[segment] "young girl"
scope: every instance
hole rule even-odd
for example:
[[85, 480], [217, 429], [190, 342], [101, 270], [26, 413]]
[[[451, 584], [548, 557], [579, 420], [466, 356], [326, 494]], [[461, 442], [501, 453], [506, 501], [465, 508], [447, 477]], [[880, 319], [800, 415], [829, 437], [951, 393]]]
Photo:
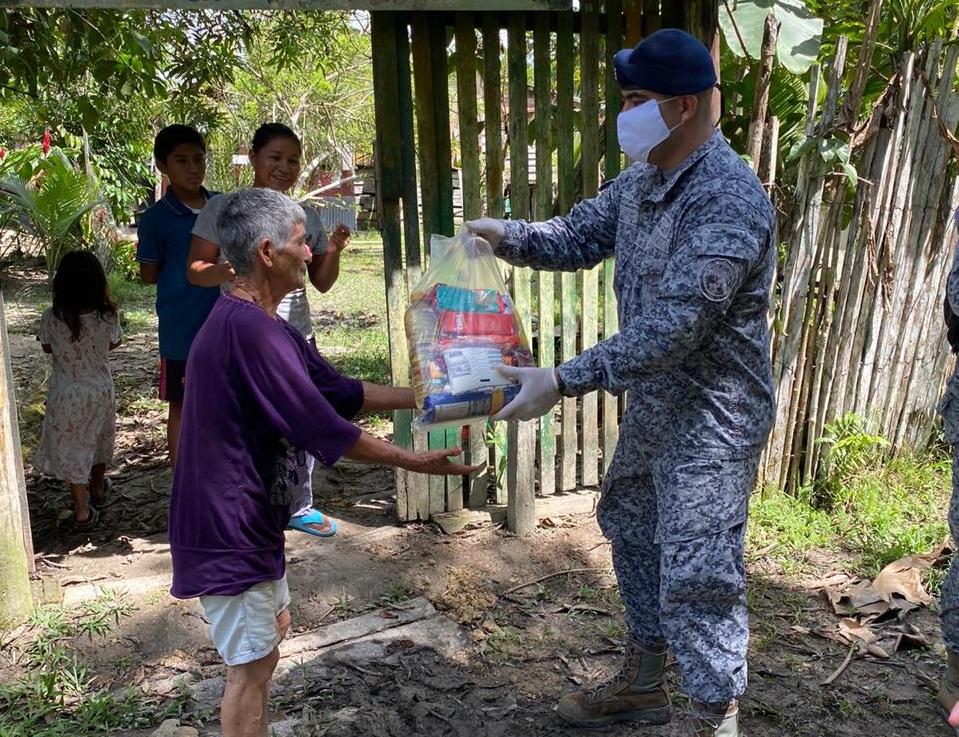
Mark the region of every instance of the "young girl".
[[106, 464], [113, 458], [116, 408], [113, 382], [107, 353], [121, 344], [122, 336], [116, 307], [110, 299], [105, 273], [97, 257], [88, 251], [70, 251], [62, 257], [53, 280], [53, 306], [42, 314], [38, 338], [44, 352], [52, 355], [52, 369], [40, 442], [30, 460], [37, 471], [67, 481], [73, 498], [73, 523], [78, 530], [96, 526], [99, 518], [97, 506], [103, 502], [109, 489], [109, 480], [104, 477]]
[[[289, 127], [279, 123], [264, 123], [254, 133], [249, 156], [254, 175], [253, 185], [287, 193], [296, 185], [301, 171], [302, 146], [299, 139]], [[229, 263], [220, 257], [216, 224], [224, 198], [213, 197], [197, 217], [187, 264], [187, 280], [199, 286], [230, 285], [235, 274]], [[351, 231], [339, 222], [328, 240], [320, 215], [312, 208], [305, 206], [307, 239], [312, 255], [308, 267], [309, 281], [323, 294], [332, 287], [338, 277], [341, 253], [350, 243]], [[314, 458], [304, 453], [297, 453], [299, 462], [291, 465], [286, 483], [291, 489], [292, 498], [290, 528], [322, 537], [332, 536], [337, 530], [337, 523], [313, 507], [311, 480]], [[315, 342], [306, 290], [300, 287], [287, 295], [277, 307], [276, 314], [286, 320], [315, 346]]]

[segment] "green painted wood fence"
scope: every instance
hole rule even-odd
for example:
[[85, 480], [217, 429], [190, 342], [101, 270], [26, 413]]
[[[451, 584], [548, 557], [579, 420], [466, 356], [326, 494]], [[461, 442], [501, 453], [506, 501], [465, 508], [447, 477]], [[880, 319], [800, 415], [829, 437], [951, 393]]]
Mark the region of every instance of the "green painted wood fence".
[[[540, 220], [566, 213], [578, 199], [595, 195], [602, 181], [617, 176], [623, 163], [614, 131], [621, 101], [610, 64], [612, 54], [662, 26], [683, 27], [705, 39], [715, 39], [716, 5], [713, 1], [662, 4], [648, 0], [583, 0], [578, 10], [486, 12], [372, 12], [374, 83], [376, 87], [378, 208], [383, 239], [393, 381], [409, 385], [409, 360], [402, 318], [410, 290], [424, 269], [430, 234], [454, 235], [455, 173], [458, 169], [463, 218], [507, 215], [514, 219]], [[462, 445], [472, 463], [488, 460], [493, 479], [485, 473], [464, 479], [443, 479], [397, 471], [398, 518], [404, 521], [424, 519], [441, 512], [505, 503], [509, 529], [524, 535], [535, 527], [535, 497], [599, 484], [616, 443], [622, 399], [596, 392], [581, 399], [567, 399], [539, 421], [419, 433], [412, 429], [410, 412], [395, 413], [395, 442], [418, 449]], [[509, 269], [515, 305], [532, 337], [539, 366], [551, 366], [566, 360], [618, 329], [612, 285], [612, 261], [580, 274], [539, 273], [520, 268]]]

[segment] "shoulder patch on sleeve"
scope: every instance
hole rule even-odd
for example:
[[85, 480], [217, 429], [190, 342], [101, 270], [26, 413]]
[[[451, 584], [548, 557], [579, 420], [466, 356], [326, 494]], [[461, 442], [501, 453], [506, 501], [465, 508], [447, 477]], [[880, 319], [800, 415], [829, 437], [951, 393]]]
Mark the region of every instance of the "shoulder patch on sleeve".
[[699, 282], [701, 293], [707, 300], [715, 302], [723, 302], [731, 297], [736, 281], [736, 266], [730, 260], [718, 257], [709, 259], [702, 265], [699, 275]]

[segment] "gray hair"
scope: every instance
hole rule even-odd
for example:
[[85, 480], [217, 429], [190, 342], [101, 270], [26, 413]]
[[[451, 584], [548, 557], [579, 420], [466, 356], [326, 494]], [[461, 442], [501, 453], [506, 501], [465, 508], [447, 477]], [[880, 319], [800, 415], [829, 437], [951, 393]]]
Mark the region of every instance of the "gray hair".
[[266, 188], [250, 188], [238, 190], [228, 195], [221, 195], [226, 199], [216, 221], [216, 226], [220, 248], [237, 275], [249, 275], [258, 246], [265, 239], [269, 239], [278, 249], [282, 249], [291, 237], [295, 223], [305, 224], [305, 213], [302, 207], [285, 194]]

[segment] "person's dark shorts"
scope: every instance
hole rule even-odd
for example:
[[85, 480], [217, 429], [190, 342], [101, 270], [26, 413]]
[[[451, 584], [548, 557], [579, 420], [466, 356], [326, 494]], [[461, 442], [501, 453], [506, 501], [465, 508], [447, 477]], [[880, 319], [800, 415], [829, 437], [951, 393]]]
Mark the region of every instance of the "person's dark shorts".
[[159, 397], [162, 401], [183, 403], [186, 361], [161, 358], [159, 389]]

